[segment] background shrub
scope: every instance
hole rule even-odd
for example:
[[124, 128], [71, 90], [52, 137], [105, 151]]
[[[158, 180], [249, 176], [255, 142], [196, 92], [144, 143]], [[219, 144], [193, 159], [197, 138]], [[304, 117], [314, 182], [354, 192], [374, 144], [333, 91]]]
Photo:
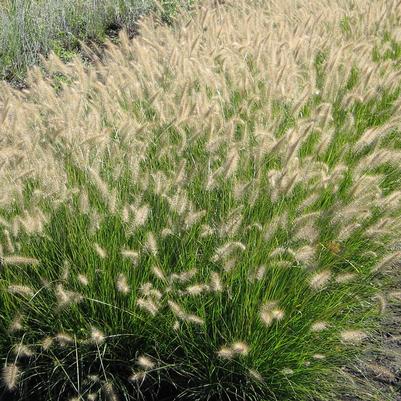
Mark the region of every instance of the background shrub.
[[46, 55], [52, 50], [65, 61], [69, 61], [80, 49], [79, 41], [102, 43], [110, 32], [124, 28], [133, 34], [136, 30], [138, 19], [145, 14], [158, 11], [163, 21], [170, 23], [179, 6], [190, 7], [193, 0], [172, 0], [168, 1], [164, 0], [157, 4], [152, 0], [53, 0], [49, 1], [33, 0], [1, 0], [0, 5], [0, 79], [6, 79], [12, 81], [22, 81], [25, 77], [27, 68], [39, 62], [39, 55]]

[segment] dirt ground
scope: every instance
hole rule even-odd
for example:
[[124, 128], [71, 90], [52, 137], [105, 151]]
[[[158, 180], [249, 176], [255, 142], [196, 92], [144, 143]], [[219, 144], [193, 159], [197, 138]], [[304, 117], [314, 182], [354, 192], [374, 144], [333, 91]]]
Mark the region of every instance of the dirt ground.
[[366, 393], [363, 398], [352, 396], [344, 398], [340, 401], [401, 401], [401, 296], [401, 279], [394, 284], [400, 284], [392, 289], [387, 297], [387, 303], [383, 317], [383, 322], [381, 328], [377, 333], [370, 341], [365, 352], [353, 366], [345, 369], [358, 383]]

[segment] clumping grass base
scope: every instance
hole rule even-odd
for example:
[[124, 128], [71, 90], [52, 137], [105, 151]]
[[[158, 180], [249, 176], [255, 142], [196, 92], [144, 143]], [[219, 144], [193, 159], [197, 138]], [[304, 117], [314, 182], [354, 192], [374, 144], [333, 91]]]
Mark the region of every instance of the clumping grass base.
[[[381, 2], [313, 0], [302, 4], [286, 1], [229, 1], [215, 7], [207, 2], [193, 12], [183, 13], [172, 28], [158, 25], [152, 15], [142, 19], [139, 36], [131, 40], [122, 32], [119, 47], [109, 43], [104, 59], [87, 68], [78, 58], [67, 65], [51, 54], [44, 73], [36, 67], [29, 72], [29, 90], [19, 92], [2, 82], [0, 90], [0, 362], [2, 366], [1, 388], [7, 400], [184, 400], [199, 401], [338, 400], [349, 382], [341, 367], [360, 350], [372, 331], [385, 304], [386, 293], [379, 285], [400, 258], [400, 252], [393, 245], [401, 226], [401, 164], [399, 71], [401, 11], [396, 1], [389, 1], [384, 13]], [[65, 78], [55, 86], [56, 74]]]

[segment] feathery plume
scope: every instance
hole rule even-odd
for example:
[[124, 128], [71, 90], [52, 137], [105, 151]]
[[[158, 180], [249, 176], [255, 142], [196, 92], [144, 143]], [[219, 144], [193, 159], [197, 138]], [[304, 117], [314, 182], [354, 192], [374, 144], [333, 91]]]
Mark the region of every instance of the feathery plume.
[[346, 241], [354, 232], [356, 230], [360, 227], [361, 227], [361, 224], [357, 223], [354, 223], [347, 225], [341, 229], [337, 237], [338, 240], [344, 242], [342, 241]]
[[139, 289], [142, 294], [146, 296], [150, 295], [150, 292], [153, 287], [153, 284], [150, 282], [145, 282], [147, 283], [142, 284], [140, 288]]
[[254, 223], [247, 226], [248, 231], [249, 230], [254, 229], [252, 228], [256, 228], [259, 231], [263, 231], [263, 226], [259, 223]]
[[199, 325], [203, 325], [205, 323], [204, 319], [201, 318], [195, 315], [189, 314], [184, 317], [184, 319], [188, 321]]
[[156, 289], [151, 289], [149, 292], [149, 296], [155, 298], [153, 299], [159, 300], [161, 299], [163, 295], [162, 292]]
[[165, 238], [166, 237], [170, 235], [174, 235], [174, 234], [173, 230], [167, 227], [163, 229], [162, 229], [161, 233], [161, 237]]
[[195, 268], [193, 268], [189, 270], [181, 273], [180, 274], [172, 273], [169, 277], [169, 281], [172, 282], [177, 281], [181, 283], [183, 283], [187, 282], [193, 278], [196, 274], [197, 273], [197, 269]]
[[288, 376], [294, 374], [294, 371], [292, 369], [288, 368], [283, 368], [281, 371], [282, 374], [286, 376]]
[[128, 294], [130, 292], [130, 288], [128, 284], [126, 276], [124, 274], [120, 273], [118, 276], [116, 284], [116, 287], [118, 291], [124, 294]]
[[140, 356], [137, 361], [138, 367], [139, 365], [142, 369], [147, 370], [153, 369], [155, 366], [155, 364], [149, 357], [145, 356]]
[[202, 210], [202, 211], [195, 212], [189, 211], [186, 216], [185, 221], [185, 225], [187, 229], [191, 227], [199, 221], [202, 217], [206, 215], [206, 210]]
[[311, 331], [314, 332], [319, 332], [324, 330], [327, 329], [328, 325], [326, 322], [320, 321], [316, 321], [318, 322], [313, 323], [311, 327]]
[[249, 351], [249, 348], [247, 344], [243, 342], [234, 342], [231, 347], [232, 351], [236, 354], [243, 355], [247, 355]]
[[285, 260], [278, 260], [280, 261], [275, 261], [274, 264], [279, 267], [285, 269], [291, 266], [292, 266], [293, 263], [291, 261]]
[[89, 196], [86, 190], [82, 189], [81, 192], [79, 200], [79, 209], [82, 214], [88, 214], [90, 210]]
[[55, 340], [62, 346], [65, 346], [74, 342], [73, 338], [69, 335], [65, 333], [59, 333], [55, 336]]
[[90, 214], [90, 222], [89, 233], [93, 235], [100, 227], [103, 220], [103, 218], [96, 209], [91, 209]]
[[93, 383], [98, 383], [100, 382], [100, 378], [99, 375], [89, 375], [87, 376], [89, 380]]
[[315, 227], [313, 223], [307, 223], [295, 231], [293, 238], [297, 240], [305, 240], [309, 242], [310, 244], [314, 244], [317, 240], [319, 236], [319, 232], [318, 231]]
[[123, 249], [122, 251], [121, 249], [121, 255], [132, 260], [132, 261], [135, 265], [138, 261], [139, 257], [139, 252], [138, 252], [131, 250], [127, 250]]
[[229, 242], [222, 246], [217, 249], [214, 256], [212, 257], [212, 261], [216, 262], [220, 259], [225, 258], [230, 255], [232, 251], [236, 248], [242, 251], [246, 250], [246, 246], [240, 242]]
[[14, 253], [15, 251], [15, 249], [13, 245], [9, 231], [6, 229], [3, 230], [5, 236], [6, 242], [6, 248], [9, 253]]
[[91, 339], [94, 343], [99, 345], [105, 342], [105, 337], [103, 333], [98, 329], [94, 327], [91, 327]]
[[129, 380], [134, 382], [143, 381], [146, 376], [146, 372], [144, 371], [137, 371], [139, 372], [135, 372], [130, 376]]
[[124, 223], [128, 223], [129, 221], [129, 208], [126, 206], [124, 206], [121, 212], [121, 217]]
[[34, 294], [34, 292], [30, 287], [22, 285], [11, 285], [8, 287], [8, 291], [12, 294], [16, 294], [24, 296], [31, 296], [31, 298]]
[[89, 282], [87, 277], [86, 276], [82, 274], [78, 274], [77, 278], [78, 280], [82, 285], [87, 286]]
[[3, 217], [0, 216], [0, 224], [4, 226], [5, 227], [10, 228], [10, 223], [6, 221]]
[[95, 243], [94, 242], [94, 247], [96, 252], [99, 256], [100, 258], [105, 259], [107, 255], [105, 250], [101, 247], [100, 246], [99, 244]]
[[19, 331], [23, 329], [22, 322], [22, 317], [23, 316], [19, 315], [15, 317], [11, 323], [9, 328], [9, 332], [13, 333]]
[[208, 225], [204, 224], [202, 225], [201, 226], [201, 230], [200, 237], [202, 238], [213, 235], [214, 234], [214, 230]]
[[267, 301], [262, 307], [260, 311], [260, 317], [263, 323], [268, 327], [276, 320], [278, 321], [283, 319], [284, 317], [284, 311], [280, 309], [277, 307], [278, 303], [277, 301]]
[[[227, 220], [222, 223], [218, 231], [220, 238], [226, 238], [224, 237], [232, 238], [239, 230], [243, 220], [243, 215], [241, 212], [244, 206], [242, 205], [232, 211], [227, 218]], [[233, 242], [233, 246], [241, 248], [244, 245], [238, 242]]]
[[335, 279], [335, 282], [341, 284], [346, 283], [355, 279], [358, 276], [354, 273], [341, 273], [343, 274], [338, 274]]
[[237, 259], [234, 257], [224, 261], [223, 264], [223, 270], [227, 273], [231, 271], [235, 266], [237, 262]]
[[311, 288], [316, 290], [324, 288], [326, 284], [327, 284], [331, 277], [331, 272], [328, 270], [324, 270], [311, 276], [309, 283]]
[[154, 256], [156, 256], [158, 251], [157, 248], [157, 243], [154, 234], [151, 232], [149, 232], [147, 236], [146, 246], [145, 246], [148, 251]]
[[3, 261], [5, 265], [38, 265], [39, 263], [38, 259], [20, 256], [3, 256]]
[[306, 245], [306, 246], [299, 248], [295, 253], [295, 259], [300, 262], [305, 263], [309, 263], [314, 258], [315, 250], [313, 247]]
[[367, 338], [367, 334], [365, 332], [358, 330], [345, 330], [340, 333], [340, 334], [342, 341], [348, 343], [358, 343]]
[[69, 277], [70, 271], [70, 262], [68, 260], [64, 260], [63, 263], [63, 265], [61, 273], [61, 278], [63, 281], [67, 281]]
[[148, 218], [150, 211], [150, 209], [148, 205], [143, 205], [143, 206], [136, 210], [135, 217], [135, 223], [134, 221], [135, 227], [139, 227], [144, 226]]
[[170, 308], [175, 315], [182, 319], [185, 319], [186, 315], [185, 311], [182, 309], [180, 305], [173, 301], [169, 300], [167, 302], [170, 307]]
[[208, 290], [209, 288], [207, 285], [203, 284], [196, 284], [189, 286], [186, 288], [186, 292], [190, 295], [194, 296], [202, 294], [203, 292]]
[[153, 266], [151, 270], [152, 272], [155, 276], [156, 277], [161, 280], [164, 281], [166, 280], [165, 274], [163, 272], [158, 266]]
[[393, 299], [401, 300], [401, 291], [390, 291], [392, 292], [388, 292], [390, 293], [388, 294], [390, 298], [395, 298]]
[[266, 271], [266, 267], [265, 265], [261, 265], [254, 271], [249, 273], [249, 280], [253, 282], [256, 281], [261, 281], [265, 275]]
[[70, 304], [77, 303], [81, 302], [83, 300], [83, 296], [79, 293], [67, 290], [65, 290], [63, 286], [59, 283], [56, 287], [55, 292], [57, 299], [59, 309], [60, 308], [62, 308]]
[[118, 401], [118, 398], [114, 389], [114, 387], [112, 383], [110, 382], [106, 382], [103, 386], [103, 390], [107, 397], [108, 401]]
[[280, 256], [284, 254], [288, 251], [288, 249], [283, 247], [277, 247], [271, 252], [269, 256], [272, 258], [277, 257], [275, 256]]
[[34, 355], [34, 352], [26, 345], [21, 344], [17, 344], [13, 349], [13, 353], [19, 357], [30, 357]]
[[253, 378], [255, 380], [261, 382], [263, 382], [263, 378], [262, 376], [257, 370], [253, 369], [248, 369], [249, 376]]
[[46, 336], [41, 342], [41, 346], [43, 349], [44, 350], [48, 350], [52, 345], [54, 341], [52, 337]]
[[217, 272], [213, 272], [212, 274], [211, 272], [211, 287], [214, 292], [220, 292], [224, 289], [223, 288], [221, 281], [220, 276]]
[[139, 307], [149, 312], [153, 316], [155, 316], [159, 308], [158, 307], [155, 303], [154, 301], [148, 299], [142, 298], [138, 298], [136, 302]]
[[8, 390], [13, 390], [16, 388], [17, 384], [20, 374], [20, 370], [18, 366], [14, 363], [12, 364], [6, 364], [3, 369], [2, 376], [3, 382]]
[[233, 350], [231, 348], [223, 346], [217, 353], [217, 354], [220, 358], [227, 359], [231, 359], [233, 358], [235, 354]]

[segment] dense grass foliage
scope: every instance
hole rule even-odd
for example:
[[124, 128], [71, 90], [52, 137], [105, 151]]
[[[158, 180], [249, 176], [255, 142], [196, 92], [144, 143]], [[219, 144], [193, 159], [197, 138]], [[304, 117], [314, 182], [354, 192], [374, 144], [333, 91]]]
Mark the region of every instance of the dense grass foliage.
[[0, 275], [0, 361], [3, 369], [0, 387], [8, 399], [25, 400], [257, 400], [338, 400], [352, 383], [341, 369], [361, 348], [376, 325], [387, 296], [376, 280], [385, 279], [401, 256], [395, 242], [401, 226], [400, 68], [396, 27], [401, 23], [401, 12], [396, 2], [389, 1], [384, 14], [381, 2], [313, 0], [297, 7], [293, 1], [257, 1], [229, 2], [214, 8], [210, 2], [190, 13], [182, 13], [173, 28], [158, 25], [151, 15], [142, 19], [139, 36], [131, 40], [121, 32], [119, 47], [109, 42], [105, 58], [87, 67], [78, 59], [66, 65], [53, 53], [41, 71], [37, 66], [28, 73], [29, 89], [19, 93], [3, 82], [0, 92], [0, 230], [2, 265]]
[[192, 0], [163, 0], [159, 1], [149, 0], [7, 0], [0, 0], [0, 79], [6, 79], [12, 82], [20, 82], [25, 79], [26, 69], [40, 61], [40, 55], [46, 55], [51, 51], [55, 52], [62, 60], [69, 61], [80, 51], [81, 47], [80, 41], [102, 43], [110, 32], [124, 28], [135, 34], [138, 21], [140, 17], [151, 12], [157, 12], [164, 22], [170, 23], [178, 9], [183, 6], [187, 8], [193, 4]]

